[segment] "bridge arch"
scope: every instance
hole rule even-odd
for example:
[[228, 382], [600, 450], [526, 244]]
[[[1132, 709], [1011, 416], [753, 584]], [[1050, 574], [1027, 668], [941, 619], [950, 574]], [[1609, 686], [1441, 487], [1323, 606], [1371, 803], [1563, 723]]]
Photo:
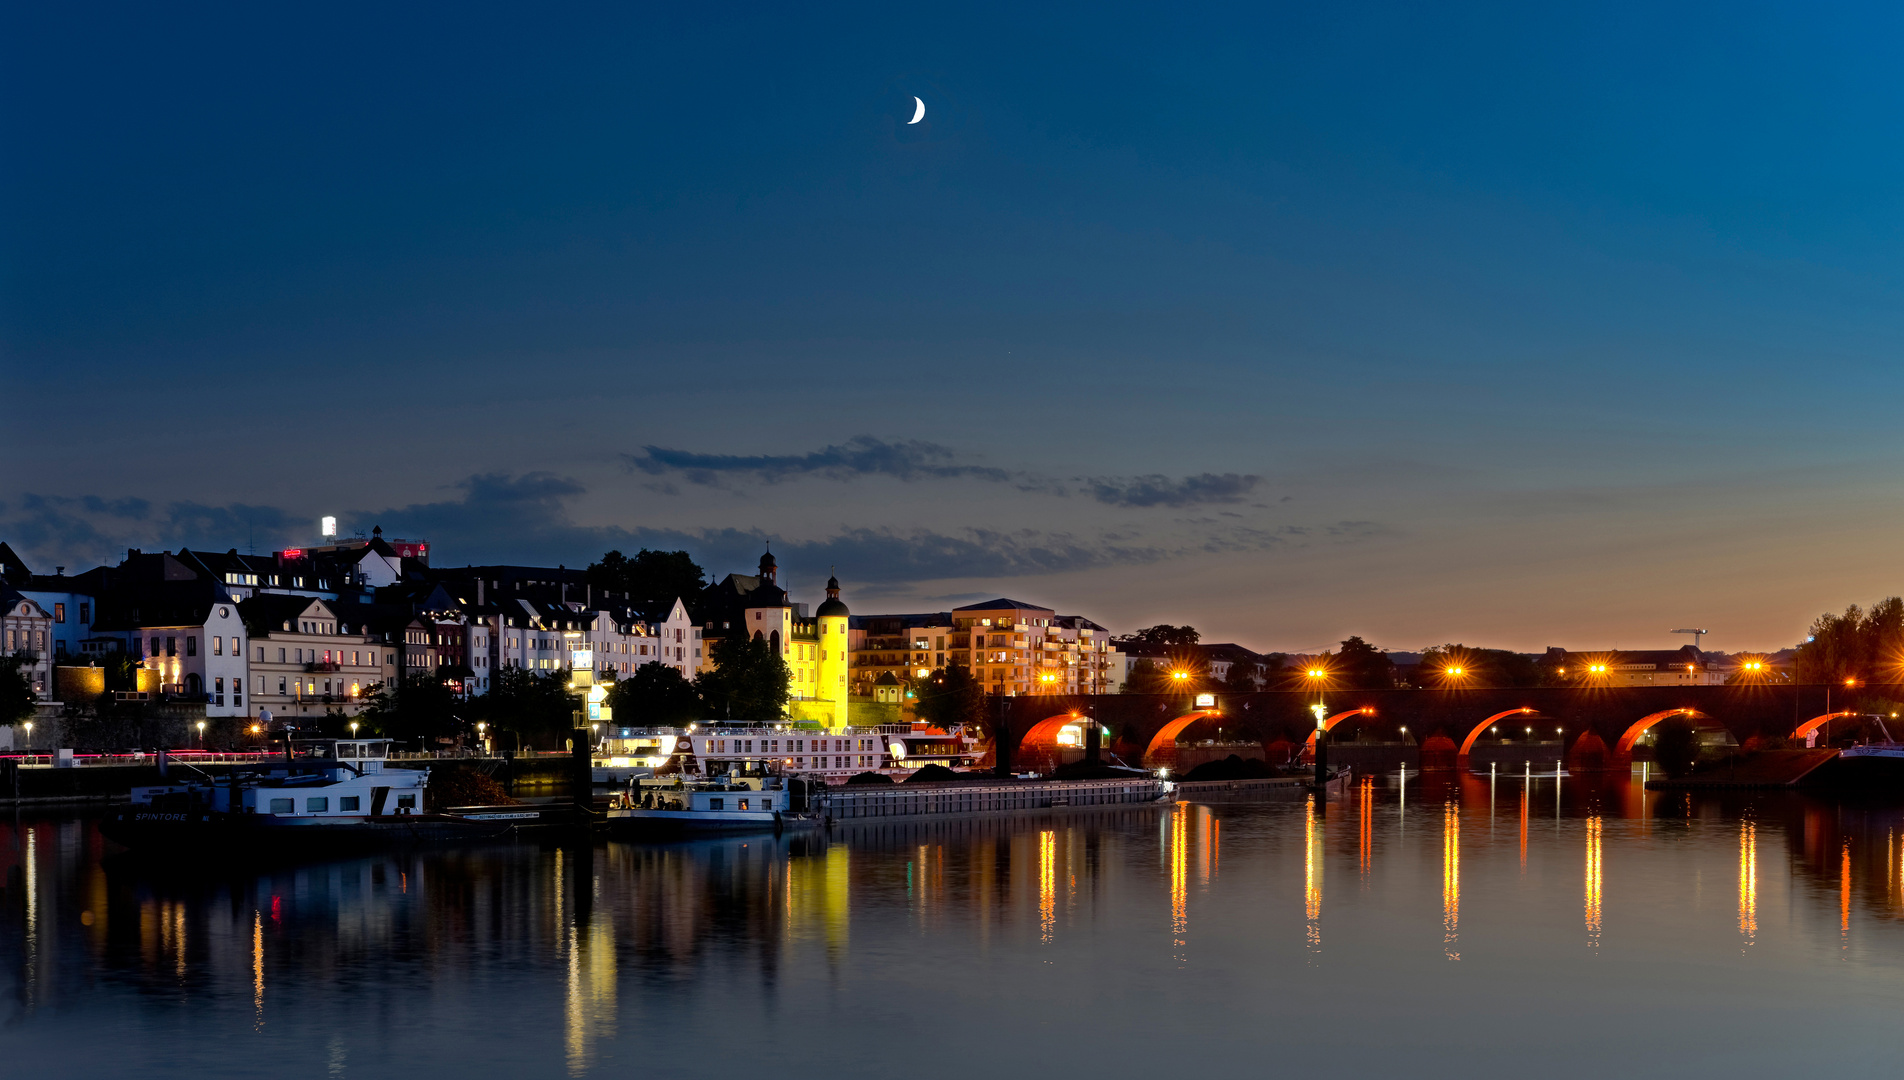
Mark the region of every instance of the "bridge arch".
[[1459, 747], [1457, 757], [1468, 757], [1472, 747], [1482, 732], [1506, 717], [1519, 715], [1532, 716], [1537, 714], [1537, 710], [1530, 707], [1524, 707], [1496, 713], [1480, 721], [1468, 734]]
[[[1204, 709], [1191, 711], [1164, 724], [1153, 737], [1145, 749], [1142, 760], [1145, 767], [1150, 767], [1153, 760], [1158, 758], [1161, 750], [1166, 747], [1174, 748], [1175, 741], [1180, 733], [1191, 725], [1202, 720], [1220, 718], [1221, 713], [1213, 709]], [[1168, 765], [1175, 766], [1174, 753]]]
[[[1362, 707], [1337, 713], [1322, 721], [1320, 727], [1322, 731], [1327, 732], [1345, 719], [1356, 716], [1374, 716], [1375, 710], [1371, 707]], [[1313, 756], [1316, 738], [1316, 732], [1311, 730], [1305, 742], [1304, 755]]]
[[1019, 743], [1019, 752], [1013, 760], [1035, 771], [1049, 772], [1062, 762], [1058, 736], [1065, 727], [1078, 723], [1097, 723], [1092, 718], [1077, 712], [1066, 712], [1053, 715], [1035, 724], [1028, 730]]
[[1623, 759], [1629, 755], [1634, 744], [1651, 727], [1665, 719], [1682, 716], [1690, 720], [1705, 719], [1706, 715], [1690, 708], [1676, 708], [1651, 713], [1637, 721], [1622, 734], [1613, 749], [1613, 756]]
[[1839, 711], [1820, 715], [1807, 720], [1796, 728], [1790, 737], [1794, 739], [1803, 739], [1820, 728], [1831, 719], [1849, 717], [1857, 714], [1847, 711]]

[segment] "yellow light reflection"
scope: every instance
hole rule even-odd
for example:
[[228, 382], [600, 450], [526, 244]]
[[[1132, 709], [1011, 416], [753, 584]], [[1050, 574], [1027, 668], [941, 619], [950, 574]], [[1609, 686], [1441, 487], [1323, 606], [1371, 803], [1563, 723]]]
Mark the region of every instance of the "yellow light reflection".
[[1740, 833], [1739, 893], [1739, 926], [1743, 944], [1748, 947], [1754, 942], [1757, 928], [1756, 909], [1756, 826], [1752, 821], [1741, 822]]
[[254, 908], [254, 924], [252, 930], [254, 1009], [254, 1032], [261, 1033], [264, 1027], [264, 995], [265, 991], [264, 956], [262, 925], [262, 912]]
[[1187, 804], [1178, 803], [1171, 818], [1170, 867], [1170, 892], [1173, 945], [1175, 958], [1181, 963], [1186, 961], [1187, 931], [1187, 882], [1188, 876], [1187, 853]]
[[1460, 894], [1460, 823], [1457, 803], [1451, 800], [1444, 803], [1443, 870], [1444, 935], [1444, 953], [1449, 960], [1457, 961], [1461, 958], [1458, 950]]
[[569, 1075], [580, 1077], [589, 1071], [597, 1043], [614, 1037], [616, 1009], [616, 963], [613, 932], [605, 916], [598, 916], [589, 926], [571, 926], [567, 935], [568, 973], [565, 1003], [565, 1050]]
[[1587, 840], [1584, 908], [1589, 947], [1599, 947], [1602, 927], [1602, 818], [1597, 814], [1589, 817], [1586, 822], [1586, 834]]
[[1315, 794], [1308, 797], [1305, 807], [1305, 906], [1307, 947], [1312, 956], [1321, 950], [1320, 921], [1323, 891], [1323, 868], [1320, 847], [1322, 831], [1317, 820]]
[[1051, 944], [1054, 935], [1056, 903], [1056, 849], [1055, 832], [1047, 830], [1039, 833], [1039, 906], [1040, 938], [1041, 944]]

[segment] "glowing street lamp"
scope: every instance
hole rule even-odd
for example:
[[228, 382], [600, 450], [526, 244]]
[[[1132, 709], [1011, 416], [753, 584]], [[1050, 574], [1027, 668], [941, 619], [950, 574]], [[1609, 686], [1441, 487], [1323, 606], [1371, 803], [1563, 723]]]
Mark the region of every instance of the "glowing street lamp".
[[197, 732], [199, 747], [202, 751], [204, 733], [206, 726], [206, 721], [201, 720], [196, 723]]
[[356, 737], [359, 727], [359, 721], [352, 721], [349, 725], [353, 739]]
[[31, 754], [33, 722], [27, 721], [24, 725], [27, 742], [27, 751]]

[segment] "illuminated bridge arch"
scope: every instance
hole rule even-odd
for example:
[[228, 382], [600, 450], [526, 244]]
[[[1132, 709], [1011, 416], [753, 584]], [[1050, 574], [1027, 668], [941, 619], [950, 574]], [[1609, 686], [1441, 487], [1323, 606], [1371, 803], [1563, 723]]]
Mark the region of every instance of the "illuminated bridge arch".
[[1795, 740], [1801, 740], [1820, 728], [1831, 719], [1849, 717], [1857, 714], [1847, 711], [1842, 711], [1819, 715], [1804, 722], [1793, 731], [1791, 738]]
[[1049, 772], [1061, 764], [1061, 751], [1058, 736], [1065, 727], [1075, 724], [1097, 722], [1091, 718], [1075, 712], [1066, 712], [1051, 716], [1035, 724], [1020, 741], [1018, 754], [1014, 759], [1014, 766], [1020, 765], [1033, 771]]
[[1526, 707], [1499, 712], [1480, 721], [1468, 734], [1459, 747], [1458, 757], [1468, 757], [1472, 747], [1482, 733], [1502, 719], [1512, 716], [1536, 716], [1537, 710]]
[[1652, 713], [1638, 720], [1623, 733], [1613, 749], [1613, 755], [1618, 758], [1624, 758], [1629, 755], [1633, 746], [1646, 731], [1659, 722], [1674, 717], [1683, 717], [1689, 720], [1707, 719], [1706, 715], [1690, 708], [1677, 708]]
[[[1147, 746], [1142, 759], [1145, 767], [1151, 767], [1153, 763], [1174, 767], [1176, 763], [1174, 752], [1175, 742], [1179, 734], [1191, 725], [1202, 720], [1220, 718], [1221, 713], [1213, 709], [1191, 711], [1168, 722], [1159, 729]], [[1166, 761], [1162, 753], [1167, 747], [1171, 750]]]
[[[1341, 722], [1351, 717], [1360, 716], [1374, 716], [1375, 710], [1371, 707], [1363, 707], [1337, 713], [1324, 720], [1319, 727], [1325, 732], [1330, 731]], [[1304, 752], [1304, 756], [1313, 756], [1316, 737], [1316, 732], [1311, 730], [1306, 740]]]

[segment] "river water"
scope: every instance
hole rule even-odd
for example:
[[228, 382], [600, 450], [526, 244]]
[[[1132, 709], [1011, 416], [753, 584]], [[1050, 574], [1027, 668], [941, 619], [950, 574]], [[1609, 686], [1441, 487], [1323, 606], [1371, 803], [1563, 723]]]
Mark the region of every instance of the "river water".
[[258, 869], [165, 867], [115, 857], [83, 815], [17, 816], [1, 827], [0, 1074], [25, 1077], [708, 1076], [730, 1075], [1147, 1076], [1191, 1070], [1226, 1076], [1297, 1070], [1495, 1076], [1897, 1076], [1904, 980], [1904, 813], [1777, 794], [1647, 794], [1636, 783], [1516, 776], [1372, 781], [1319, 813], [1306, 802], [1194, 805], [842, 827], [825, 836], [583, 848], [533, 843]]

